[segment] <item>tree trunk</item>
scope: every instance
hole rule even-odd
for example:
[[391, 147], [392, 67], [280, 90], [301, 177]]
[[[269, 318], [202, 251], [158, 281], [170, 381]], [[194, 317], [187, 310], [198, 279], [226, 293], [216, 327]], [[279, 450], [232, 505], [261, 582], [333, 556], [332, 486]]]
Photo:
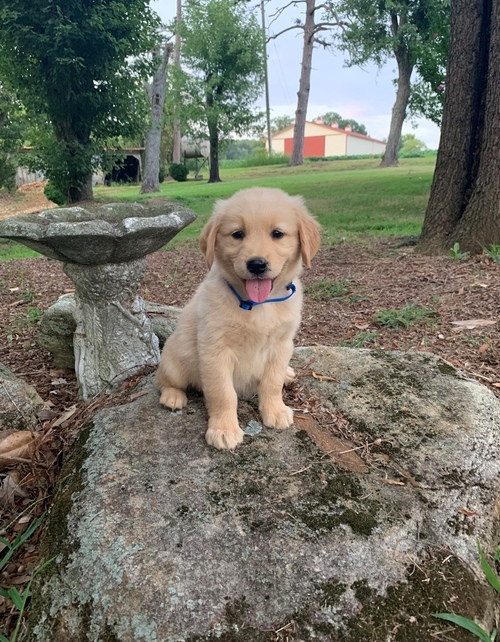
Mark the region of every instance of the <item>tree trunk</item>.
[[[180, 108], [180, 104], [174, 104], [174, 116], [172, 136], [173, 136], [173, 163], [179, 164], [181, 161], [181, 136], [179, 112]], [[180, 67], [181, 32], [182, 12], [182, 0], [177, 0], [176, 21], [176, 26], [173, 62], [174, 67]]]
[[159, 180], [159, 167], [163, 113], [166, 91], [166, 85], [168, 62], [172, 49], [170, 44], [166, 43], [164, 47], [163, 52], [159, 51], [154, 54], [158, 59], [159, 65], [151, 83], [146, 88], [151, 104], [151, 124], [149, 129], [146, 134], [145, 147], [145, 164], [141, 189], [141, 193], [148, 193], [160, 191]]
[[402, 129], [406, 116], [406, 111], [410, 97], [411, 87], [410, 81], [413, 68], [408, 51], [403, 45], [395, 51], [398, 68], [398, 75], [396, 99], [392, 111], [389, 135], [387, 141], [385, 151], [380, 164], [381, 167], [398, 166], [398, 155]]
[[68, 192], [68, 201], [70, 204], [77, 203], [83, 201], [93, 201], [93, 173], [94, 172], [90, 171], [80, 185], [76, 186], [70, 186]]
[[208, 125], [209, 133], [210, 150], [209, 163], [210, 164], [209, 171], [209, 178], [208, 183], [221, 182], [219, 171], [219, 141], [217, 124], [209, 121]]
[[314, 20], [315, 0], [306, 0], [306, 11], [304, 27], [304, 34], [302, 58], [297, 107], [295, 114], [294, 132], [292, 154], [289, 162], [289, 166], [296, 166], [303, 164], [303, 156], [305, 129], [308, 103], [310, 91], [310, 82], [314, 41], [315, 24]]
[[454, 0], [452, 7], [451, 38], [442, 129], [435, 173], [421, 237], [416, 251], [431, 254], [447, 252], [455, 243], [459, 243], [461, 251], [480, 252], [482, 247], [500, 243], [500, 90], [500, 4], [491, 0]]

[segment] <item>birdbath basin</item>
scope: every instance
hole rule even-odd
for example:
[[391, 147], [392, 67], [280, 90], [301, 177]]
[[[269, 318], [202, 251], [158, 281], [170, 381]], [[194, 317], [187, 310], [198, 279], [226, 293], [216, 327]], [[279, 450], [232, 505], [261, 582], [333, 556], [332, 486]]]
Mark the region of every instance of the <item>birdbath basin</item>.
[[96, 206], [62, 208], [8, 218], [0, 222], [0, 236], [19, 242], [50, 258], [63, 262], [63, 269], [75, 285], [76, 310], [75, 315], [76, 327], [74, 339], [75, 367], [81, 398], [89, 399], [117, 384], [146, 365], [155, 365], [159, 359], [159, 346], [150, 320], [146, 314], [143, 301], [137, 294], [146, 266], [145, 257], [163, 246], [197, 217], [192, 211], [172, 203], [145, 205], [134, 203], [115, 203]]

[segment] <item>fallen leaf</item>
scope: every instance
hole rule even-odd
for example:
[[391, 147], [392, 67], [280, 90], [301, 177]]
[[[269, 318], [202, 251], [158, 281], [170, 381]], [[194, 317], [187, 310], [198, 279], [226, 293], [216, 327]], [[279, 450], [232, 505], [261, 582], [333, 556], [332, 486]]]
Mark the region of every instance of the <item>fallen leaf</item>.
[[327, 454], [333, 461], [337, 465], [341, 468], [349, 470], [356, 473], [369, 473], [369, 468], [356, 452], [356, 446], [351, 442], [336, 437], [327, 430], [321, 427], [319, 423], [310, 415], [295, 415], [294, 422], [299, 429], [307, 432], [318, 447]]
[[479, 513], [475, 511], [471, 511], [467, 509], [463, 508], [459, 508], [457, 512], [464, 515], [468, 517], [477, 516], [479, 516]]
[[18, 287], [12, 287], [14, 288], [9, 288], [9, 292], [16, 292], [20, 290], [20, 288]]
[[131, 394], [129, 397], [130, 401], [132, 401], [143, 396], [148, 394], [148, 391], [144, 390], [143, 391]]
[[21, 431], [7, 430], [0, 433], [0, 463], [11, 463], [12, 458], [30, 458], [34, 451], [39, 435], [30, 431]]
[[480, 346], [478, 350], [479, 354], [483, 354], [488, 350], [491, 345], [491, 339], [488, 340], [488, 341]]
[[12, 471], [4, 477], [0, 484], [0, 504], [6, 505], [14, 501], [15, 497], [22, 497], [24, 498], [28, 496], [27, 492], [23, 490], [19, 484], [20, 480], [20, 474], [16, 470]]
[[385, 483], [390, 485], [405, 486], [406, 486], [405, 482], [400, 481], [398, 480], [386, 478], [377, 478], [379, 482]]
[[365, 330], [369, 328], [370, 327], [370, 323], [366, 322], [368, 323], [365, 323], [353, 324], [356, 329], [361, 330]]
[[313, 371], [311, 371], [311, 376], [316, 379], [321, 381], [334, 382], [338, 382], [338, 379], [325, 375], [317, 373]]
[[55, 428], [60, 426], [74, 415], [77, 409], [76, 405], [73, 405], [67, 410], [53, 423], [52, 427]]
[[498, 321], [494, 319], [472, 319], [470, 320], [451, 321], [451, 324], [457, 326], [457, 328], [474, 329], [479, 327], [483, 327], [495, 325]]

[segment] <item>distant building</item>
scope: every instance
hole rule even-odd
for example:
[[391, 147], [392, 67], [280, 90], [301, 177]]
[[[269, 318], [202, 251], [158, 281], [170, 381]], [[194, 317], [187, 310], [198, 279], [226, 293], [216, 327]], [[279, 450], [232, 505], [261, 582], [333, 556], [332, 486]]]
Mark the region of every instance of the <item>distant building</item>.
[[[345, 129], [340, 129], [335, 121], [331, 126], [324, 124], [320, 116], [314, 121], [306, 121], [303, 154], [304, 158], [311, 157], [340, 156], [370, 155], [383, 154], [387, 143], [353, 131], [348, 124]], [[276, 153], [292, 154], [294, 127], [293, 124], [272, 135], [272, 151]]]

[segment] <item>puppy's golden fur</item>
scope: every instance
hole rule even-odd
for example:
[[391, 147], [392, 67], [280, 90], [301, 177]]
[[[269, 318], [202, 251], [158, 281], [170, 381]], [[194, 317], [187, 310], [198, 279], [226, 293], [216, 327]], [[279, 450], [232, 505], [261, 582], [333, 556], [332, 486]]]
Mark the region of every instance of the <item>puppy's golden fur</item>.
[[[192, 299], [183, 310], [177, 328], [165, 344], [155, 380], [161, 393], [160, 402], [169, 409], [182, 409], [188, 401], [184, 390], [191, 386], [203, 391], [209, 417], [206, 441], [218, 449], [234, 449], [244, 438], [237, 418], [237, 397], [248, 398], [257, 392], [262, 420], [266, 426], [282, 429], [293, 424], [293, 412], [282, 401], [282, 389], [285, 382], [295, 376], [288, 364], [293, 352], [293, 339], [300, 324], [302, 291], [298, 278], [304, 264], [309, 267], [320, 243], [319, 225], [308, 212], [301, 197], [291, 197], [279, 189], [251, 188], [240, 191], [227, 200], [216, 202], [212, 216], [202, 232], [199, 245], [207, 260], [209, 272]], [[262, 303], [249, 310], [242, 309], [232, 286], [242, 300], [249, 300], [248, 291], [267, 299], [287, 297], [290, 292], [287, 287], [292, 281], [297, 289], [294, 295], [283, 301]]]

